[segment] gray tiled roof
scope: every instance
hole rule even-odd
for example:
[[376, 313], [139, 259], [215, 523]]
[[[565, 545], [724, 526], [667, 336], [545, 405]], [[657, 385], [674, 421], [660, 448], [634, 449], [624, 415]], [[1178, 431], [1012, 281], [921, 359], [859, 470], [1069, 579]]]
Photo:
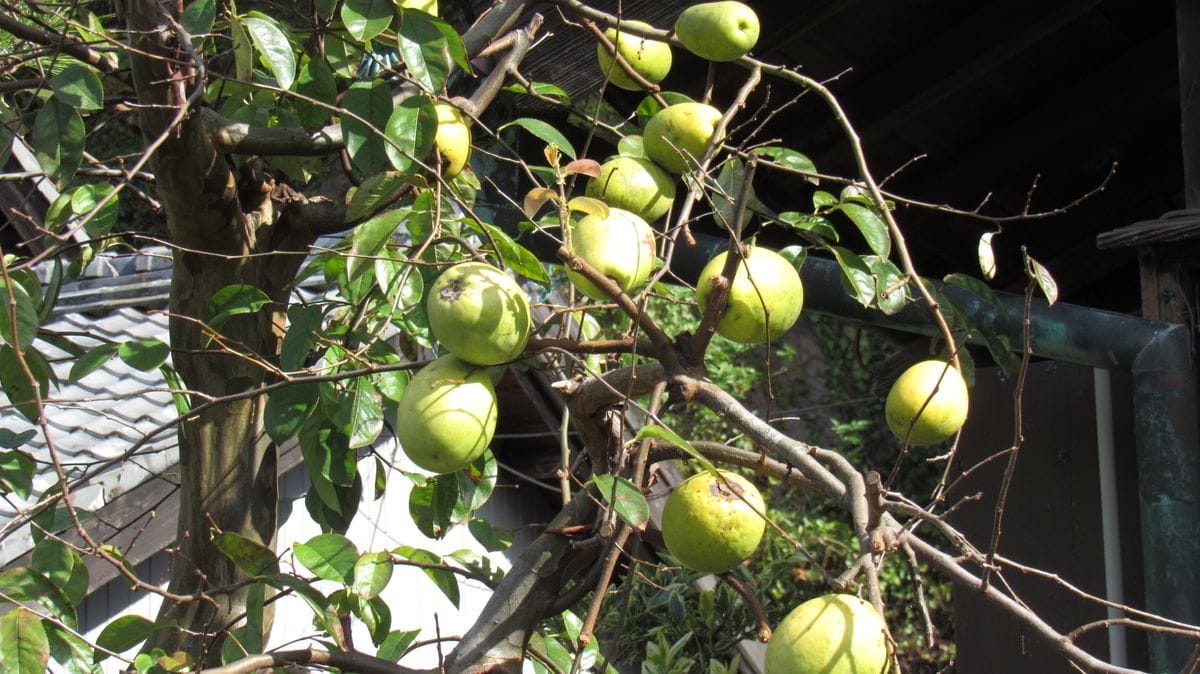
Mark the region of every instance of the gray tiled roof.
[[[67, 377], [74, 360], [55, 348], [38, 341], [38, 347], [51, 362], [61, 385], [50, 391], [47, 414], [51, 436], [68, 475], [75, 479], [86, 477], [73, 491], [74, 505], [92, 511], [178, 462], [174, 430], [159, 434], [131, 456], [122, 458], [150, 430], [177, 417], [165, 380], [157, 370], [139, 372], [115, 356], [98, 369], [73, 383]], [[167, 342], [167, 317], [164, 313], [124, 306], [100, 315], [65, 313], [43, 326], [51, 330], [72, 333], [76, 342], [90, 346], [107, 341], [154, 338]], [[0, 530], [5, 534], [0, 543], [0, 564], [7, 563], [29, 549], [28, 527], [15, 527], [13, 521], [31, 505], [10, 495], [0, 500]], [[45, 439], [40, 433], [20, 448], [40, 461], [33, 494], [42, 494], [55, 480]], [[18, 433], [35, 426], [13, 409], [0, 410], [0, 426]]]

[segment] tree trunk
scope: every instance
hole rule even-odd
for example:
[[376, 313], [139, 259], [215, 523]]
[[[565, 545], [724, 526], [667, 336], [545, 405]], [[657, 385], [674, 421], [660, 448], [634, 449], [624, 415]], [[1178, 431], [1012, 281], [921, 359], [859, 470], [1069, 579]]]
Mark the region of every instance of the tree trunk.
[[[194, 110], [177, 121], [176, 112], [199, 83], [187, 79], [190, 71], [156, 55], [186, 62], [188, 56], [174, 48], [174, 31], [153, 0], [135, 0], [129, 4], [128, 21], [138, 50], [130, 54], [140, 104], [151, 104], [141, 111], [142, 132], [148, 144], [164, 138], [151, 163], [175, 253], [170, 300], [170, 334], [173, 363], [188, 391], [193, 408], [213, 399], [254, 390], [271, 380], [284, 333], [287, 301], [296, 270], [312, 238], [308, 232], [291, 232], [275, 211], [268, 180], [245, 170], [241, 185], [225, 156], [213, 146], [201, 118]], [[277, 449], [262, 431], [264, 395], [213, 405], [179, 426], [181, 502], [177, 547], [171, 564], [171, 593], [207, 596], [203, 600], [165, 604], [159, 618], [175, 622], [183, 629], [159, 631], [145, 647], [185, 651], [199, 663], [219, 663], [223, 635], [243, 618], [250, 584], [232, 587], [247, 577], [211, 543], [213, 532], [232, 532], [273, 549], [277, 524]], [[219, 336], [211, 340], [204, 329], [214, 294], [235, 283], [249, 285], [264, 291], [273, 303], [259, 312], [234, 316], [219, 327]], [[280, 255], [257, 255], [275, 250]]]

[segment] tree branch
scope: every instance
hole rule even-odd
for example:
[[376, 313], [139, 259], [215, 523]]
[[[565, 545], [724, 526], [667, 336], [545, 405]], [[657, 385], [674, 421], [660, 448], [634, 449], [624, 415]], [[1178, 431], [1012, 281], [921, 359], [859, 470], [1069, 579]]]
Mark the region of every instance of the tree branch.
[[430, 674], [436, 670], [423, 670], [406, 667], [362, 653], [356, 652], [325, 651], [313, 648], [247, 656], [223, 666], [201, 670], [201, 674], [250, 674], [264, 669], [313, 665], [333, 667], [362, 674]]

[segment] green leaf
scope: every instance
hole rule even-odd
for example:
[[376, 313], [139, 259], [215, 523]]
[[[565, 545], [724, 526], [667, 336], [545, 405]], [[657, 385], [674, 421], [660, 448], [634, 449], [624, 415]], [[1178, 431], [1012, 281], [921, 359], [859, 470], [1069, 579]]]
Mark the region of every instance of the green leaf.
[[420, 633], [420, 629], [405, 631], [392, 631], [384, 638], [377, 651], [376, 657], [394, 663], [399, 661], [404, 655]]
[[414, 487], [410, 493], [409, 504], [410, 513], [415, 525], [428, 538], [442, 538], [453, 524], [454, 511], [458, 501], [458, 491], [457, 478], [451, 474], [433, 476], [423, 485]]
[[862, 258], [848, 249], [834, 246], [830, 248], [843, 273], [843, 284], [850, 296], [854, 298], [865, 307], [871, 306], [875, 298], [875, 278], [870, 268]]
[[577, 158], [575, 149], [563, 134], [551, 125], [539, 119], [527, 118], [519, 118], [501, 126], [500, 131], [512, 126], [519, 126], [545, 142], [556, 147], [572, 159]]
[[395, 107], [384, 128], [385, 134], [389, 142], [385, 146], [386, 154], [393, 167], [404, 173], [412, 173], [417, 167], [416, 162], [428, 156], [434, 147], [438, 126], [437, 113], [432, 100], [428, 96], [419, 95], [408, 97]]
[[812, 201], [815, 209], [820, 209], [838, 205], [839, 201], [837, 197], [829, 192], [823, 190], [819, 190], [813, 193]]
[[458, 502], [454, 517], [456, 521], [465, 521], [474, 512], [483, 506], [491, 496], [494, 490], [498, 476], [498, 465], [494, 456], [489, 450], [485, 450], [484, 454], [479, 457], [467, 469], [453, 473], [458, 483]]
[[354, 565], [352, 590], [364, 599], [371, 599], [377, 596], [386, 588], [392, 577], [394, 567], [389, 553], [384, 551], [370, 553], [364, 553]]
[[[311, 479], [314, 475], [322, 479], [313, 479], [314, 487], [318, 487], [324, 481], [329, 484], [343, 487], [352, 485], [357, 474], [356, 453], [348, 449], [348, 437], [338, 429], [320, 424], [322, 416], [317, 414], [301, 431], [299, 438], [306, 466], [309, 470]], [[321, 496], [331, 508], [340, 508], [340, 497], [331, 498], [333, 493], [322, 492]]]
[[1031, 257], [1026, 256], [1032, 271], [1033, 278], [1035, 279], [1041, 289], [1047, 300], [1049, 305], [1053, 305], [1057, 301], [1059, 292], [1057, 284], [1049, 270], [1036, 260]]
[[237, 20], [229, 21], [230, 35], [233, 47], [234, 65], [234, 78], [240, 82], [249, 83], [253, 81], [253, 42], [242, 22]]
[[312, 382], [302, 382], [276, 390], [269, 395], [264, 409], [264, 429], [274, 442], [281, 444], [296, 435], [316, 410], [319, 397], [319, 384]]
[[358, 169], [367, 174], [373, 174], [388, 165], [382, 133], [393, 111], [392, 99], [386, 82], [377, 80], [370, 82], [356, 82], [349, 87], [343, 99], [343, 106], [347, 114], [342, 115], [341, 126], [347, 151]]
[[893, 262], [871, 255], [863, 258], [875, 279], [875, 305], [887, 315], [892, 315], [900, 311], [907, 305], [909, 298], [906, 283], [901, 282], [906, 276]]
[[397, 36], [397, 47], [411, 77], [428, 93], [437, 94], [443, 90], [450, 70], [451, 61], [446, 37], [430, 16], [421, 12], [404, 12], [399, 32]]
[[[37, 315], [39, 323], [47, 321], [56, 305], [60, 295], [65, 273], [65, 268], [60, 257], [55, 257], [50, 277], [38, 303]], [[77, 358], [84, 353], [84, 349], [76, 345], [68, 337], [62, 337], [55, 345]]]
[[526, 84], [516, 83], [504, 87], [505, 91], [521, 94], [535, 95], [555, 99], [558, 103], [566, 104], [570, 102], [570, 95], [560, 87], [551, 83], [541, 82], [529, 82], [527, 87]]
[[[424, 294], [424, 280], [418, 269], [396, 251], [392, 250], [383, 250], [380, 258], [374, 261], [374, 266], [376, 283], [383, 295], [389, 300], [394, 313], [406, 313], [420, 303]], [[390, 393], [384, 391], [385, 395], [396, 400]]]
[[622, 157], [637, 158], [645, 158], [643, 137], [639, 135], [628, 135], [621, 138], [617, 146], [618, 155]]
[[496, 244], [496, 251], [504, 266], [529, 279], [542, 285], [549, 286], [550, 280], [540, 260], [530, 251], [516, 242], [513, 238], [496, 226], [485, 223], [480, 223], [489, 236]]
[[700, 462], [707, 472], [716, 475], [716, 467], [688, 441], [666, 427], [655, 425], [647, 425], [640, 428], [635, 436], [635, 440], [652, 439], [660, 440], [675, 445]]
[[288, 91], [296, 79], [296, 64], [293, 50], [286, 34], [278, 21], [264, 14], [252, 12], [244, 16], [241, 20], [260, 55], [261, 61], [274, 77], [279, 88]]
[[125, 615], [114, 620], [102, 630], [96, 641], [97, 648], [94, 661], [99, 662], [107, 658], [107, 651], [120, 653], [136, 646], [156, 631], [174, 627], [174, 625], [155, 622], [137, 615]]
[[94, 650], [90, 643], [66, 630], [52, 626], [47, 629], [51, 658], [62, 667], [63, 674], [96, 674], [97, 670], [92, 663], [94, 655]]
[[340, 15], [347, 31], [359, 41], [366, 41], [375, 37], [388, 28], [395, 13], [395, 9], [392, 0], [346, 0], [342, 6]]
[[[1021, 359], [1014, 351], [1013, 346], [1007, 336], [999, 334], [989, 328], [977, 328], [976, 332], [982, 336], [988, 349], [994, 360], [1008, 376], [1016, 376], [1020, 370]], [[960, 356], [966, 349], [960, 350]]]
[[53, 616], [61, 620], [70, 628], [75, 628], [77, 624], [75, 609], [64, 592], [39, 572], [27, 567], [16, 567], [0, 572], [0, 593], [6, 594], [5, 600], [17, 602], [35, 602], [47, 608]]
[[170, 354], [170, 347], [160, 340], [153, 338], [148, 339], [132, 340], [118, 346], [118, 355], [123, 361], [135, 369], [141, 371], [149, 371], [157, 368], [162, 365]]
[[82, 185], [72, 193], [71, 204], [73, 213], [80, 218], [87, 218], [83, 230], [90, 236], [98, 238], [108, 234], [116, 223], [120, 209], [120, 199], [119, 195], [108, 198], [114, 193], [115, 189], [113, 185], [104, 183]]
[[271, 303], [270, 298], [261, 290], [253, 286], [244, 284], [234, 284], [221, 289], [212, 298], [209, 304], [207, 322], [212, 329], [217, 330], [232, 316], [255, 313]]
[[74, 63], [67, 66], [51, 78], [51, 84], [55, 97], [67, 105], [80, 110], [95, 110], [103, 108], [103, 87], [99, 77], [92, 69], [80, 64]]
[[408, 184], [408, 174], [392, 171], [384, 171], [368, 177], [354, 192], [348, 205], [345, 222], [350, 223], [365, 219], [393, 202], [397, 196]]
[[[796, 171], [813, 174], [817, 172], [815, 165], [806, 155], [786, 147], [771, 146], [755, 148], [753, 153], [770, 159], [781, 166]], [[814, 175], [805, 177], [805, 180], [815, 185], [819, 183], [819, 179]]]
[[[647, 96], [641, 101], [636, 109], [636, 115], [640, 123], [644, 125], [649, 119], [662, 110], [664, 106], [660, 105], [654, 96]], [[662, 91], [660, 97], [665, 101], [668, 106], [684, 102], [689, 102], [693, 100], [686, 95], [678, 92]]]
[[239, 569], [252, 576], [264, 576], [279, 574], [279, 564], [273, 552], [267, 547], [253, 540], [232, 532], [223, 532], [213, 536], [213, 543], [222, 553], [237, 565]]
[[31, 564], [52, 583], [61, 589], [71, 605], [78, 606], [86, 596], [88, 577], [88, 571], [81, 558], [61, 541], [53, 538], [46, 538], [35, 545], [31, 558]]
[[[27, 499], [32, 491], [32, 480], [37, 471], [37, 464], [28, 454], [17, 450], [5, 452], [0, 452], [0, 493], [12, 493], [22, 499]], [[35, 436], [36, 432], [31, 429], [15, 437], [24, 439], [21, 443]]]
[[777, 217], [780, 221], [793, 227], [799, 231], [808, 231], [826, 240], [834, 242], [839, 241], [839, 234], [831, 222], [824, 216], [789, 211], [780, 213]]
[[42, 107], [35, 118], [31, 143], [40, 166], [51, 179], [61, 185], [69, 181], [74, 175], [80, 164], [84, 147], [86, 132], [82, 118], [76, 108], [56, 98], [50, 98]]
[[629, 480], [609, 474], [595, 474], [592, 479], [597, 486], [601, 496], [612, 505], [618, 516], [628, 524], [636, 529], [642, 529], [649, 518], [649, 506], [643, 493]]
[[876, 209], [849, 202], [843, 202], [836, 207], [848, 216], [862, 234], [868, 245], [875, 254], [885, 260], [890, 256], [891, 240], [887, 225]]
[[304, 367], [310, 352], [316, 342], [316, 332], [320, 329], [324, 316], [323, 307], [315, 305], [294, 305], [288, 308], [288, 318], [289, 326], [281, 347], [281, 367], [286, 371], [296, 371]]
[[489, 552], [495, 552], [508, 549], [512, 545], [513, 539], [511, 531], [499, 527], [495, 527], [485, 519], [475, 518], [468, 521], [468, 528], [473, 537]]
[[[474, 73], [464, 44], [460, 36], [449, 23], [428, 15], [434, 25], [438, 28], [445, 40], [447, 50], [456, 65], [469, 75]], [[406, 8], [402, 11], [406, 13], [420, 11]]]
[[346, 265], [349, 283], [355, 283], [366, 270], [373, 270], [377, 260], [375, 258], [389, 241], [402, 221], [409, 215], [407, 210], [400, 209], [382, 212], [355, 228], [352, 235], [351, 250]]
[[369, 377], [359, 377], [350, 386], [352, 401], [350, 424], [348, 431], [350, 450], [370, 446], [378, 437], [383, 428], [384, 420], [381, 396]]
[[[455, 607], [459, 607], [460, 594], [457, 575], [453, 572], [445, 569], [423, 568], [425, 573], [443, 593]], [[393, 551], [399, 555], [417, 563], [432, 565], [445, 564], [441, 557], [429, 551], [408, 546], [401, 546]]]
[[77, 360], [72, 367], [68, 376], [68, 381], [75, 382], [100, 368], [119, 352], [121, 345], [113, 343], [98, 344]]
[[324, 579], [347, 585], [352, 583], [359, 554], [353, 542], [339, 534], [319, 534], [305, 543], [294, 544], [293, 551], [297, 560], [316, 575]]
[[[216, 0], [194, 0], [189, 3], [180, 16], [180, 24], [188, 34], [196, 38], [201, 38], [212, 31], [216, 15]], [[192, 44], [198, 45], [201, 40], [195, 39]]]
[[37, 435], [37, 431], [33, 429], [28, 429], [19, 433], [16, 433], [6, 428], [0, 428], [0, 447], [11, 449], [21, 446]]
[[297, 97], [294, 102], [296, 114], [304, 127], [310, 129], [320, 127], [331, 117], [334, 111], [338, 92], [332, 71], [327, 63], [321, 59], [314, 59], [304, 56], [296, 79], [295, 90], [297, 94], [327, 104], [321, 105]]
[[41, 619], [30, 611], [21, 606], [0, 617], [0, 668], [10, 674], [41, 674], [46, 671], [50, 653], [48, 638]]
[[6, 345], [17, 346], [24, 353], [35, 339], [38, 326], [38, 317], [36, 305], [29, 293], [21, 284], [0, 279], [0, 337]]
[[[8, 399], [27, 419], [36, 423], [40, 416], [34, 389], [25, 370], [21, 365], [14, 351], [6, 344], [0, 347], [0, 385]], [[26, 364], [36, 379], [43, 401], [49, 389], [49, 378], [48, 366], [43, 358], [35, 358], [36, 350], [30, 349], [25, 355]]]

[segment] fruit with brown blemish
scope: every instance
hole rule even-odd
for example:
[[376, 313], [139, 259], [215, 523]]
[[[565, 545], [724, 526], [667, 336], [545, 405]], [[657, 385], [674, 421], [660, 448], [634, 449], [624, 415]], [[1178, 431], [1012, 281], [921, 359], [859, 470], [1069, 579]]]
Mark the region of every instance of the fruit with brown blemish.
[[495, 365], [513, 360], [524, 350], [531, 328], [531, 314], [527, 297], [513, 279], [503, 271], [482, 262], [464, 262], [449, 268], [439, 276], [429, 289], [426, 308], [431, 329], [446, 350], [464, 361], [479, 365]]
[[765, 529], [765, 506], [759, 490], [748, 480], [733, 472], [718, 470], [694, 475], [678, 485], [667, 499], [662, 516], [662, 534], [668, 551], [684, 566], [704, 573], [721, 573], [736, 567], [757, 550]]

